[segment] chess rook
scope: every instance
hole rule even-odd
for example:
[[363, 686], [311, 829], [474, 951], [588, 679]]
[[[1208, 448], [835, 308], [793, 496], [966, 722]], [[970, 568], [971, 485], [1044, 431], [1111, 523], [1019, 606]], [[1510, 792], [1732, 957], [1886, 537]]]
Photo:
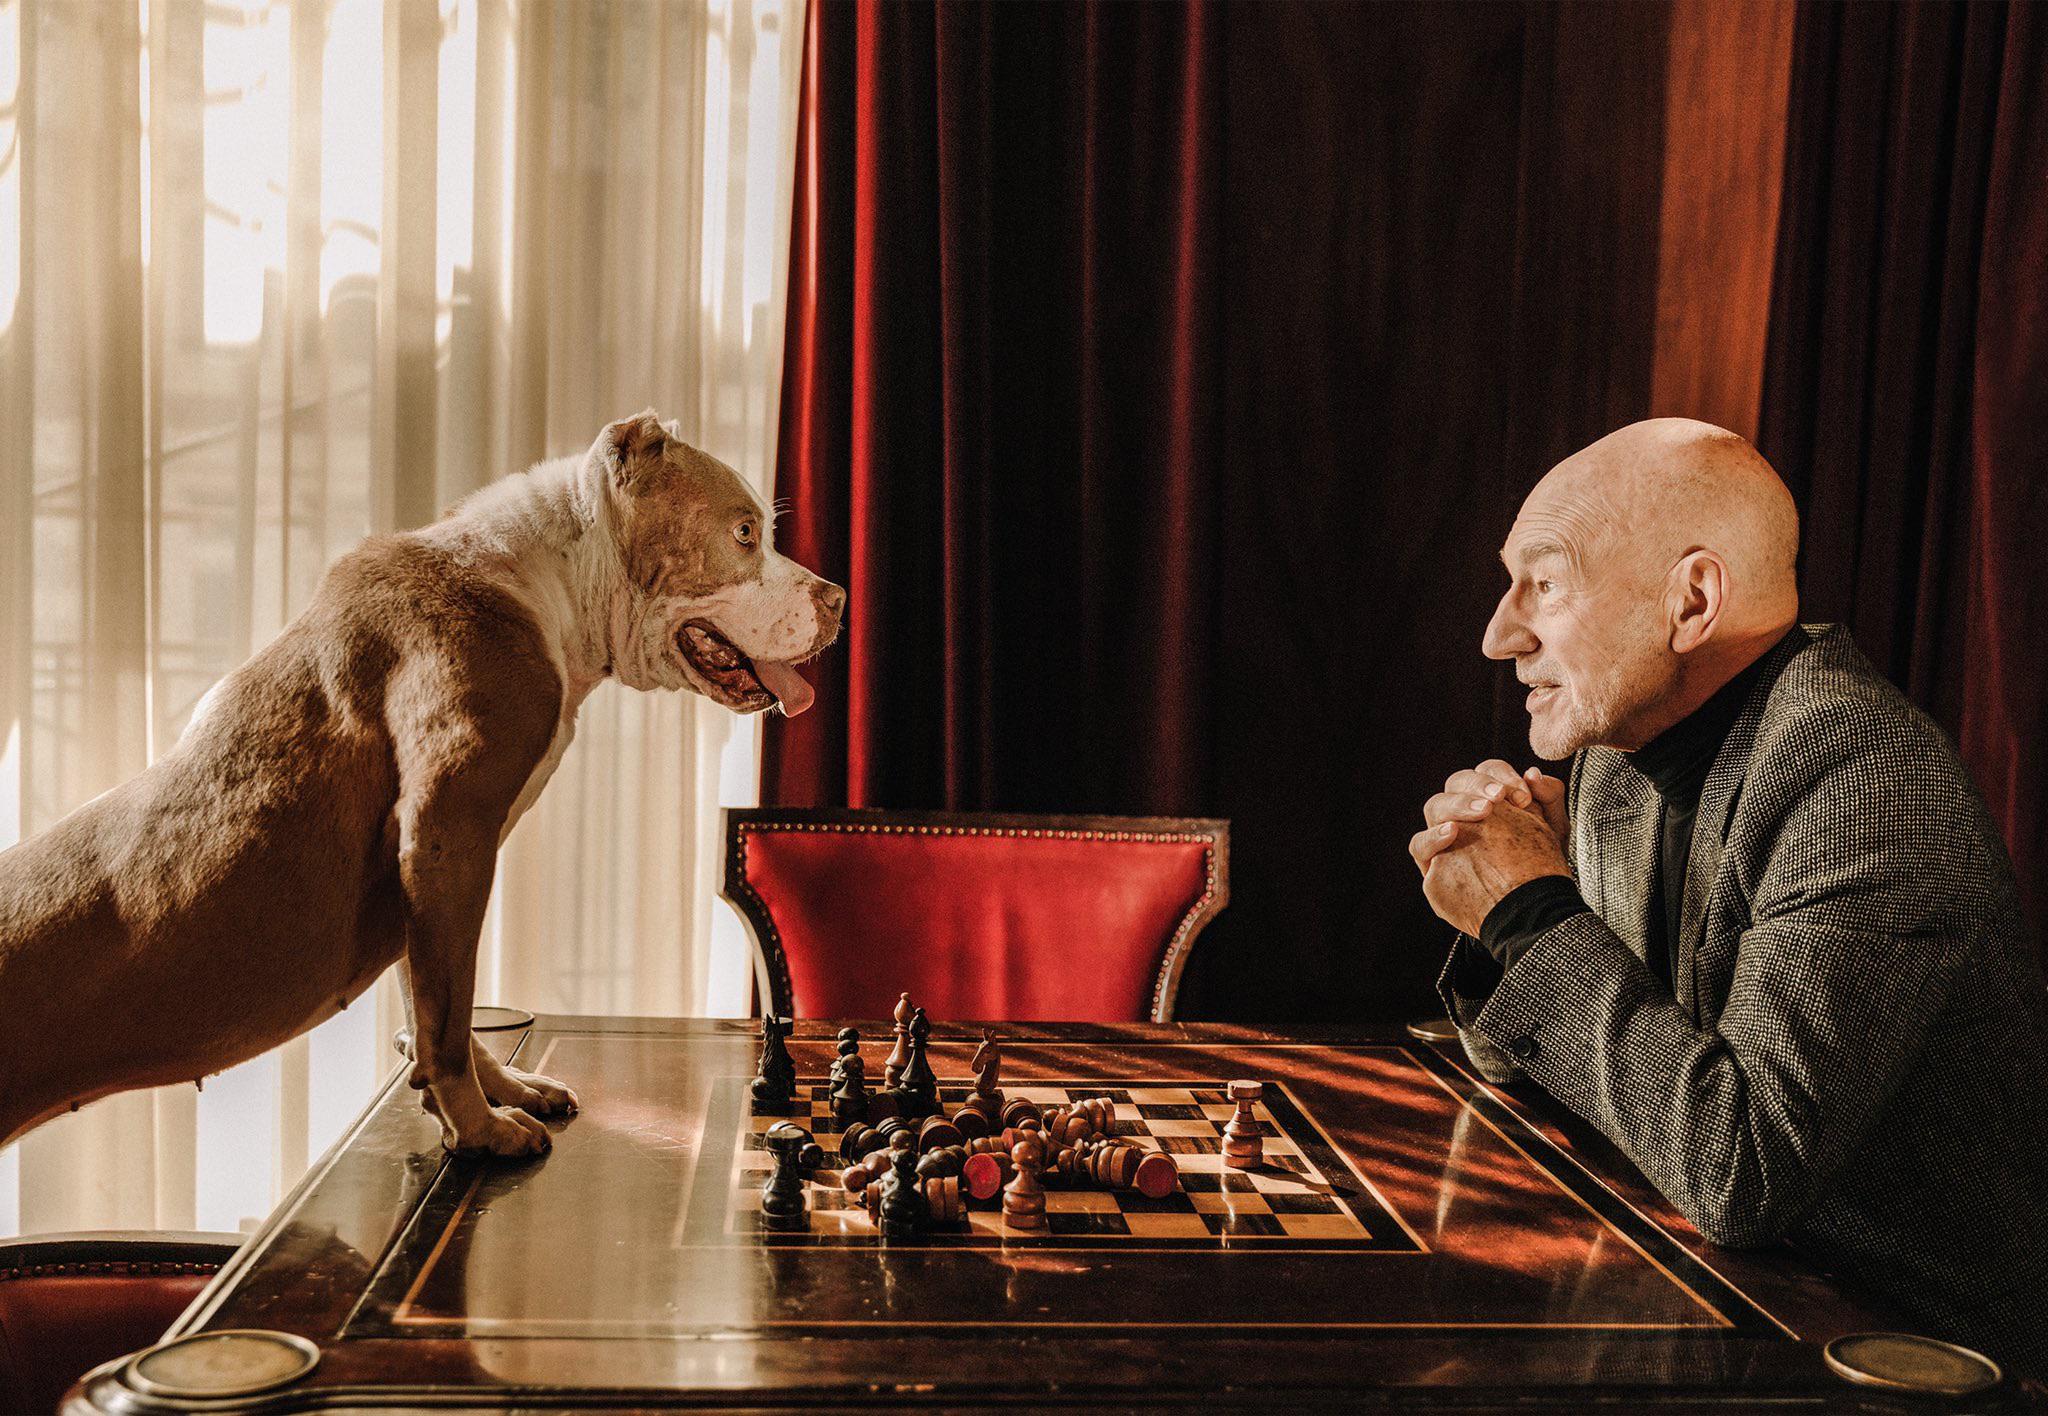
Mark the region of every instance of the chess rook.
[[774, 1168], [761, 1191], [762, 1224], [766, 1228], [783, 1231], [804, 1229], [810, 1224], [805, 1185], [807, 1173], [824, 1159], [810, 1132], [789, 1122], [778, 1122], [767, 1131], [764, 1140], [774, 1160]]
[[880, 1229], [885, 1237], [911, 1237], [928, 1226], [931, 1216], [931, 1207], [923, 1189], [915, 1174], [915, 1156], [909, 1147], [892, 1149], [893, 1164], [880, 1183], [877, 1211]]
[[1222, 1156], [1225, 1166], [1236, 1169], [1250, 1169], [1262, 1163], [1264, 1129], [1254, 1113], [1254, 1106], [1262, 1097], [1264, 1085], [1255, 1081], [1232, 1081], [1228, 1087], [1228, 1096], [1236, 1105], [1236, 1112], [1223, 1130]]

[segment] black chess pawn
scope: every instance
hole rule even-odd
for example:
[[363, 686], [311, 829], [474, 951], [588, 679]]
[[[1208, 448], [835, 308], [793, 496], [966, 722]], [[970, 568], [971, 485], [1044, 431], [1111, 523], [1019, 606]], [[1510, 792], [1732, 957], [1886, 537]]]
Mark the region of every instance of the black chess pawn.
[[838, 1036], [838, 1057], [833, 1065], [830, 1079], [833, 1116], [843, 1127], [866, 1120], [868, 1111], [868, 1096], [865, 1086], [864, 1063], [859, 1051], [859, 1035], [856, 1029], [850, 1027], [841, 1030]]
[[922, 1118], [939, 1111], [938, 1083], [928, 1058], [929, 1021], [922, 1007], [914, 1010], [909, 1028], [910, 1046], [909, 1057], [900, 1080], [900, 1090], [915, 1098], [915, 1113]]
[[917, 1156], [910, 1147], [901, 1147], [894, 1150], [891, 1171], [882, 1179], [878, 1208], [880, 1226], [884, 1237], [911, 1237], [929, 1226], [930, 1206], [916, 1172]]
[[763, 1019], [763, 1039], [758, 1074], [751, 1084], [751, 1092], [757, 1111], [788, 1109], [794, 1098], [796, 1073], [794, 1063], [786, 1049], [785, 1040], [793, 1029], [793, 1019], [766, 1015]]
[[764, 1141], [774, 1161], [774, 1169], [761, 1188], [762, 1227], [775, 1230], [800, 1230], [808, 1227], [809, 1215], [805, 1186], [809, 1173], [824, 1162], [824, 1154], [809, 1132], [791, 1122], [774, 1123], [764, 1135]]

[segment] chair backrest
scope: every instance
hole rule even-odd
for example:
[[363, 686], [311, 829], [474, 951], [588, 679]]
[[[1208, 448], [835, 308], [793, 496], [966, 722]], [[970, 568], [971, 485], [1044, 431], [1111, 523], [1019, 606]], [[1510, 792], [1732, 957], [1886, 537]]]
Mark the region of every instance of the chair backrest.
[[762, 1007], [792, 1016], [887, 1018], [904, 990], [936, 1020], [1170, 1021], [1179, 982], [1194, 936], [1228, 900], [1228, 822], [1210, 819], [901, 812], [876, 809], [728, 809], [724, 893], [753, 931]]
[[0, 1412], [51, 1412], [77, 1378], [101, 1363], [154, 1344], [186, 1308], [243, 1241], [235, 1234], [102, 1231], [33, 1236], [0, 1242]]

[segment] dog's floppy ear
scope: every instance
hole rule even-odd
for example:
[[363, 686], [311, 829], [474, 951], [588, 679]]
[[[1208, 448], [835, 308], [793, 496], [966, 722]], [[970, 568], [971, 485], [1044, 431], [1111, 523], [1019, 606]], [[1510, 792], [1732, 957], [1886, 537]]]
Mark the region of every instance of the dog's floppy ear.
[[630, 490], [647, 469], [661, 464], [671, 436], [652, 407], [637, 414], [608, 425], [600, 436], [596, 450], [613, 485], [622, 490]]

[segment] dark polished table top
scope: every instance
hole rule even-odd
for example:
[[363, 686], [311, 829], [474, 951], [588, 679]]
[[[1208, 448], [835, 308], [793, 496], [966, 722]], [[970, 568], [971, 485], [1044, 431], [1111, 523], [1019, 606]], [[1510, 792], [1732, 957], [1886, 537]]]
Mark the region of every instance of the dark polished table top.
[[[500, 1053], [575, 1086], [584, 1104], [542, 1160], [516, 1164], [443, 1157], [436, 1126], [397, 1077], [180, 1321], [172, 1337], [249, 1328], [296, 1334], [319, 1349], [311, 1372], [269, 1392], [205, 1404], [145, 1392], [121, 1363], [102, 1368], [74, 1391], [69, 1411], [384, 1409], [1041, 1407], [1242, 1409], [1379, 1403], [1465, 1410], [1583, 1409], [1900, 1411], [2033, 1409], [2041, 1390], [2006, 1386], [1964, 1405], [1853, 1386], [1830, 1372], [1820, 1349], [1834, 1335], [1903, 1326], [1896, 1315], [1786, 1253], [1712, 1249], [1595, 1133], [1528, 1097], [1484, 1086], [1457, 1053], [1386, 1031], [1273, 1032], [1223, 1025], [1004, 1025], [1003, 1087], [1013, 1094], [1108, 1093], [1131, 1128], [1181, 1157], [1186, 1190], [1160, 1201], [1102, 1194], [1054, 1196], [1049, 1234], [1017, 1234], [986, 1213], [958, 1231], [881, 1244], [860, 1211], [820, 1207], [802, 1234], [761, 1230], [756, 1198], [767, 1163], [747, 1092], [759, 1046], [747, 1022], [548, 1018], [493, 1039]], [[1261, 1079], [1274, 1132], [1261, 1174], [1223, 1178], [1214, 1154], [1227, 1081]], [[838, 1023], [802, 1022], [790, 1047], [804, 1088], [823, 1084]], [[936, 1025], [931, 1057], [943, 1084], [964, 1089], [977, 1029]], [[863, 1026], [870, 1076], [879, 1076], [888, 1027]]]

